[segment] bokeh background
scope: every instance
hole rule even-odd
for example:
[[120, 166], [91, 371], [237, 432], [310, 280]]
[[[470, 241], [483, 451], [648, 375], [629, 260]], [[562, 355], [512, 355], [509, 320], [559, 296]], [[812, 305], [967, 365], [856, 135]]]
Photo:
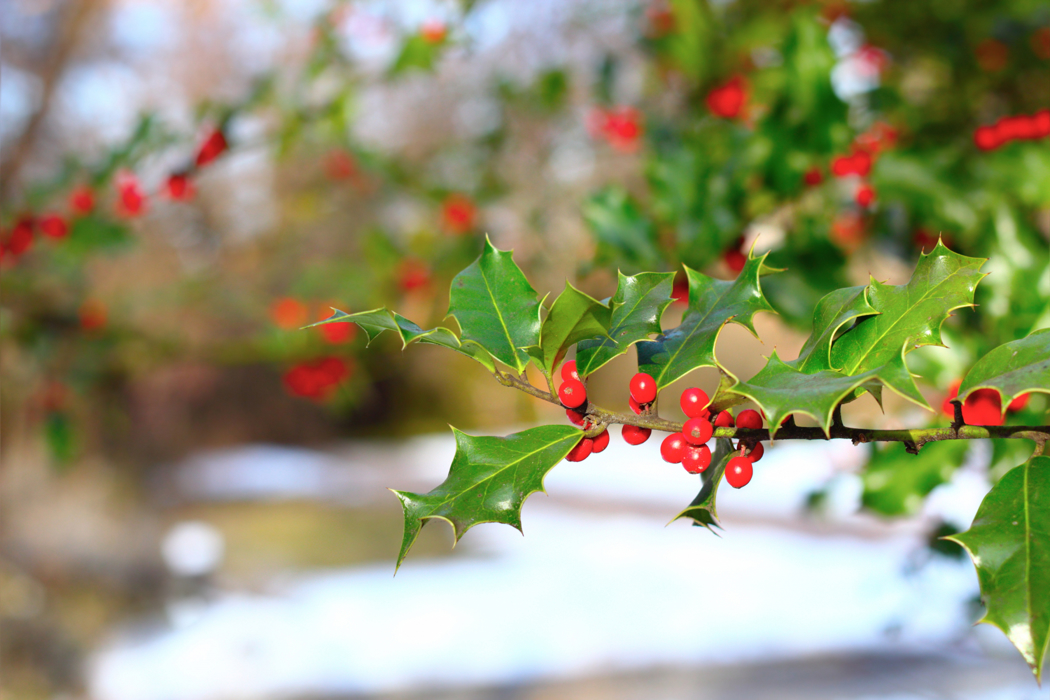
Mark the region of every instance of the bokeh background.
[[[732, 0], [464, 0], [7, 0], [0, 5], [0, 439], [0, 683], [5, 699], [222, 700], [233, 698], [1042, 698], [1023, 662], [995, 630], [970, 627], [981, 611], [971, 563], [935, 537], [967, 527], [990, 482], [1026, 458], [1026, 444], [928, 445], [920, 457], [831, 443], [771, 448], [747, 489], [722, 495], [723, 537], [668, 521], [694, 497], [698, 479], [660, 461], [655, 444], [629, 450], [620, 440], [583, 464], [561, 464], [524, 508], [525, 538], [500, 525], [473, 529], [454, 550], [444, 523], [428, 526], [395, 579], [392, 575], [403, 522], [389, 487], [425, 492], [444, 479], [454, 448], [447, 426], [493, 435], [565, 418], [561, 411], [505, 389], [471, 361], [432, 345], [401, 349], [385, 336], [368, 347], [353, 325], [296, 330], [331, 313], [388, 306], [426, 327], [443, 320], [451, 278], [479, 254], [485, 236], [514, 255], [542, 295], [570, 280], [599, 299], [613, 294], [617, 271], [697, 269], [731, 279], [750, 249], [786, 271], [762, 281], [778, 313], [757, 319], [760, 340], [733, 326], [720, 337], [718, 354], [739, 377], [756, 373], [771, 350], [793, 358], [807, 335], [813, 305], [826, 291], [875, 278], [900, 284], [939, 237], [963, 254], [990, 258], [975, 310], [961, 310], [945, 325], [946, 348], [921, 348], [909, 357], [937, 409], [970, 364], [987, 350], [1050, 323], [1050, 8], [1035, 0], [813, 2]], [[887, 399], [884, 413], [868, 396], [846, 407], [847, 423], [883, 427], [946, 424], [947, 418]], [[624, 408], [633, 352], [597, 373], [589, 389], [600, 404]], [[1035, 395], [1006, 420], [1045, 425], [1047, 397]], [[704, 369], [669, 391], [717, 385], [718, 374]], [[670, 328], [685, 306], [674, 304], [664, 319]]]

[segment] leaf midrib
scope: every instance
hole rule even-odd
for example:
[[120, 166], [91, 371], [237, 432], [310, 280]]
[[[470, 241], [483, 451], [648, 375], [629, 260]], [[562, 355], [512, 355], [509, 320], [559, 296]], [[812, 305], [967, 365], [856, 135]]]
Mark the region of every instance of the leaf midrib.
[[516, 369], [521, 369], [520, 356], [506, 324], [504, 320], [503, 315], [497, 303], [488, 281], [486, 271], [480, 263], [478, 266], [481, 276], [494, 309], [503, 329], [514, 360]]
[[[622, 323], [614, 326], [609, 329], [609, 338], [603, 338], [598, 346], [595, 347], [595, 353], [591, 355], [592, 361], [584, 369], [584, 374], [589, 374], [594, 370], [590, 370], [590, 365], [593, 364], [593, 359], [597, 357], [597, 351], [607, 346], [611, 342], [613, 346], [619, 348], [619, 343], [613, 339], [615, 331], [625, 325], [628, 319], [640, 305], [645, 298], [656, 288], [652, 286], [647, 293], [642, 295], [631, 309], [626, 315]], [[633, 342], [640, 342], [640, 339]]]
[[[903, 313], [898, 316], [888, 328], [869, 344], [868, 348], [847, 373], [853, 374], [862, 363], [876, 347], [882, 347], [883, 343], [874, 341], [880, 341], [888, 335], [889, 331], [897, 325], [907, 314]], [[951, 273], [936, 285], [927, 289], [918, 302], [910, 306], [909, 310], [913, 309], [920, 303], [928, 298], [933, 290], [938, 289], [964, 270], [970, 269], [965, 267], [961, 267]], [[952, 309], [948, 309], [946, 313], [950, 313]], [[879, 316], [884, 314], [880, 311]], [[906, 289], [910, 284], [905, 286]]]

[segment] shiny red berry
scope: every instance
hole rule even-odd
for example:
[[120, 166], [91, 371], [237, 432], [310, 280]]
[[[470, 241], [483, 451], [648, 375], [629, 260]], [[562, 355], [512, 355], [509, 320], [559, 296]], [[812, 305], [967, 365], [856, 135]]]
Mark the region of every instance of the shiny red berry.
[[564, 363], [561, 368], [561, 375], [563, 380], [573, 380], [580, 381], [580, 378], [577, 369], [576, 361], [572, 360]]
[[610, 440], [608, 429], [607, 429], [593, 439], [592, 449], [592, 453], [596, 454], [604, 451], [609, 444]]
[[712, 455], [710, 449], [705, 445], [693, 446], [687, 449], [682, 461], [683, 466], [687, 472], [694, 474], [698, 474], [704, 471], [710, 464]]
[[725, 470], [725, 476], [728, 483], [734, 488], [741, 488], [749, 483], [753, 475], [753, 466], [752, 462], [749, 458], [741, 456], [731, 458]]
[[641, 414], [643, 410], [641, 405], [632, 397], [629, 397], [629, 405], [632, 411], [636, 414]]
[[714, 428], [723, 427], [734, 427], [734, 419], [731, 413], [727, 410], [725, 411], [720, 411], [716, 416], [714, 420]]
[[740, 412], [736, 419], [736, 428], [760, 429], [762, 426], [762, 416], [756, 411], [749, 409]]
[[648, 404], [655, 400], [657, 395], [657, 388], [655, 380], [648, 374], [644, 373], [636, 373], [630, 381], [630, 395], [640, 404]]
[[693, 445], [702, 445], [706, 443], [711, 439], [713, 431], [713, 427], [710, 421], [705, 418], [692, 418], [685, 423], [683, 430], [683, 434], [687, 442]]
[[579, 462], [584, 460], [592, 453], [593, 447], [593, 440], [589, 438], [583, 438], [569, 453], [565, 459], [572, 462]]
[[680, 463], [685, 454], [688, 444], [682, 433], [674, 433], [667, 436], [663, 441], [660, 449], [661, 455], [665, 461], [672, 463]]
[[761, 443], [757, 443], [748, 454], [747, 457], [753, 461], [751, 462], [756, 462], [760, 460], [764, 454], [764, 448]]
[[639, 445], [647, 441], [652, 433], [651, 429], [639, 427], [631, 425], [624, 425], [621, 432], [623, 438], [629, 445]]
[[566, 409], [566, 414], [572, 424], [579, 426], [584, 425], [585, 419], [584, 415], [571, 408]]
[[584, 404], [587, 399], [586, 390], [582, 382], [575, 380], [566, 380], [561, 386], [559, 390], [559, 398], [564, 406], [568, 408], [576, 408]]
[[709, 403], [709, 397], [702, 389], [695, 388], [689, 388], [682, 392], [680, 400], [680, 404], [683, 411], [689, 418], [705, 418], [709, 416], [710, 412], [707, 407]]

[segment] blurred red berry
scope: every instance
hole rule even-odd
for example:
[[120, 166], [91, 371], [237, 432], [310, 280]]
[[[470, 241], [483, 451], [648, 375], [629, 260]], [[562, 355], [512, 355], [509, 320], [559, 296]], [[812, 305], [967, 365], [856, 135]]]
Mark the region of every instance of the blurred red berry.
[[838, 216], [833, 220], [830, 235], [832, 241], [840, 247], [848, 251], [854, 250], [863, 242], [865, 235], [864, 219], [855, 213], [845, 213]]
[[870, 185], [866, 183], [859, 186], [855, 194], [855, 200], [858, 205], [865, 208], [870, 207], [875, 200], [876, 194], [874, 188]]
[[339, 322], [318, 326], [320, 333], [326, 342], [330, 344], [345, 344], [350, 342], [356, 337], [357, 325], [350, 322]]
[[442, 221], [445, 229], [454, 234], [464, 234], [469, 232], [475, 227], [476, 208], [472, 201], [462, 194], [450, 194], [444, 201], [442, 205]]
[[688, 278], [680, 276], [674, 280], [671, 296], [675, 301], [676, 304], [688, 305], [689, 289]]
[[32, 218], [28, 217], [24, 217], [17, 221], [7, 239], [5, 247], [5, 252], [17, 257], [28, 251], [32, 246], [34, 231], [34, 222]]
[[219, 128], [211, 132], [205, 139], [199, 148], [195, 161], [195, 165], [198, 169], [212, 162], [228, 149], [228, 144], [224, 134]]
[[615, 149], [627, 153], [635, 152], [640, 147], [640, 140], [643, 133], [641, 113], [637, 109], [627, 106], [622, 106], [604, 112], [604, 124], [602, 128], [602, 133], [607, 142]]
[[49, 214], [42, 217], [39, 222], [39, 226], [40, 230], [43, 235], [56, 240], [66, 238], [69, 233], [69, 228], [68, 224], [64, 218], [57, 214]]
[[1006, 67], [1009, 57], [1009, 50], [1007, 46], [1001, 42], [994, 39], [987, 39], [978, 44], [975, 50], [975, 57], [979, 67], [986, 72], [997, 72], [1002, 70]]
[[117, 208], [118, 213], [128, 218], [135, 217], [145, 213], [147, 206], [147, 200], [136, 177], [130, 173], [122, 173], [117, 178], [118, 197]]
[[344, 150], [340, 149], [336, 149], [329, 152], [325, 158], [325, 170], [328, 177], [332, 180], [344, 180], [352, 178], [356, 175], [357, 170], [355, 162], [351, 155]]
[[1036, 56], [1044, 60], [1050, 60], [1050, 27], [1041, 27], [1034, 32], [1031, 37], [1031, 47]]
[[745, 267], [747, 260], [747, 255], [738, 249], [731, 249], [723, 252], [723, 259], [729, 269], [735, 273], [741, 272]]
[[803, 176], [803, 179], [806, 185], [813, 186], [821, 184], [824, 178], [822, 170], [817, 166], [813, 166], [806, 171]]
[[282, 329], [289, 330], [300, 328], [307, 323], [309, 312], [306, 304], [295, 298], [287, 297], [275, 301], [270, 308], [270, 316], [275, 325]]
[[734, 76], [724, 83], [711, 90], [706, 97], [706, 103], [709, 110], [717, 116], [730, 119], [740, 116], [746, 105], [748, 98], [748, 85], [742, 76]]
[[447, 35], [447, 28], [445, 24], [438, 20], [433, 19], [425, 21], [420, 29], [420, 35], [428, 44], [439, 44], [443, 42]]
[[403, 259], [398, 267], [397, 274], [398, 285], [401, 290], [405, 292], [411, 292], [428, 286], [430, 282], [430, 275], [429, 268], [422, 262], [418, 260], [410, 258]]
[[78, 311], [78, 317], [80, 328], [86, 332], [92, 332], [101, 330], [105, 328], [108, 322], [108, 312], [106, 306], [101, 302], [97, 300], [87, 300], [80, 307]]
[[647, 25], [647, 34], [652, 38], [659, 38], [667, 35], [674, 31], [676, 24], [673, 9], [666, 0], [655, 0], [647, 6], [645, 13]]
[[165, 184], [165, 194], [171, 199], [177, 201], [189, 201], [193, 199], [195, 195], [195, 188], [187, 173], [175, 173], [170, 175]]
[[913, 243], [924, 252], [931, 251], [935, 248], [939, 238], [927, 229], [920, 227], [914, 231], [912, 238]]
[[88, 186], [78, 186], [70, 192], [69, 203], [70, 209], [76, 214], [81, 215], [90, 213], [94, 209], [95, 203], [93, 191]]
[[998, 132], [994, 127], [986, 126], [981, 126], [976, 129], [974, 133], [974, 142], [978, 149], [985, 151], [994, 150], [1003, 144]]

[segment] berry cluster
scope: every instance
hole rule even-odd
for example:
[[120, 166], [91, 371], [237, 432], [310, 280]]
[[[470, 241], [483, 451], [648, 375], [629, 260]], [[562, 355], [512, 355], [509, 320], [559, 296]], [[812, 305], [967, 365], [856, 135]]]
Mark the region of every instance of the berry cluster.
[[[714, 413], [709, 409], [710, 399], [703, 390], [693, 387], [685, 390], [680, 397], [681, 408], [688, 418], [680, 432], [669, 434], [659, 448], [664, 461], [682, 465], [690, 474], [700, 474], [711, 465], [712, 453], [707, 444], [712, 439], [715, 427], [734, 427], [758, 429], [762, 427], [762, 416], [754, 410], [744, 410], [736, 418], [727, 410]], [[590, 427], [586, 417], [587, 394], [585, 386], [579, 377], [575, 360], [564, 364], [561, 369], [562, 383], [557, 393], [570, 421], [586, 430]], [[753, 463], [761, 459], [764, 449], [760, 443], [741, 440], [739, 444], [740, 454], [730, 459], [726, 468], [726, 479], [733, 488], [742, 488], [752, 479]], [[636, 415], [649, 414], [658, 394], [658, 387], [653, 377], [645, 373], [636, 373], [629, 382], [629, 406]], [[601, 452], [610, 443], [607, 429], [595, 438], [583, 438], [565, 458], [569, 461], [581, 461], [591, 454]], [[631, 445], [642, 445], [651, 437], [652, 429], [631, 425], [623, 425], [622, 432], [623, 440]]]
[[1044, 109], [1031, 116], [1022, 115], [1003, 117], [994, 124], [978, 127], [974, 133], [974, 143], [980, 150], [987, 151], [994, 150], [1016, 140], [1035, 140], [1050, 137], [1050, 110]]
[[339, 384], [353, 374], [353, 365], [349, 359], [337, 357], [326, 357], [307, 362], [302, 362], [290, 368], [285, 374], [283, 379], [287, 392], [293, 396], [307, 398], [321, 402], [333, 396]]

